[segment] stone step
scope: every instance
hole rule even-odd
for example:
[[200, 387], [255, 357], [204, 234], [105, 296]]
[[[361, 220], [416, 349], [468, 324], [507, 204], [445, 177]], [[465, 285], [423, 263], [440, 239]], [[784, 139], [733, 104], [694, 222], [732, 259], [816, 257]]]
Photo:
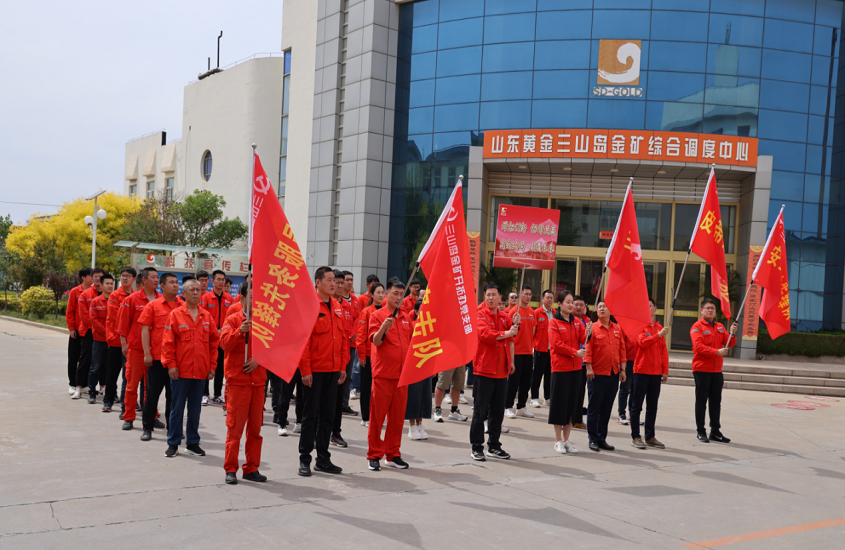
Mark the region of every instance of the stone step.
[[[811, 386], [815, 386], [833, 388], [845, 388], [845, 380], [825, 378], [821, 378], [799, 375], [790, 375], [748, 374], [724, 371], [724, 375], [725, 381], [771, 384]], [[669, 373], [671, 377], [687, 378], [692, 379], [693, 375], [691, 370], [674, 368], [670, 365]]]
[[[779, 384], [739, 381], [725, 381], [724, 388], [729, 389], [775, 392], [780, 393], [789, 393], [803, 395], [813, 395], [845, 398], [845, 387], [834, 387], [824, 386], [802, 385], [799, 378], [795, 378], [784, 384]], [[674, 376], [671, 368], [668, 383], [673, 385], [686, 386], [693, 386], [695, 384], [690, 372], [688, 377], [683, 376], [683, 371], [676, 372]]]
[[[814, 378], [818, 378], [833, 379], [845, 381], [845, 372], [840, 372], [836, 370], [821, 370], [817, 368], [793, 368], [787, 367], [766, 365], [765, 362], [757, 362], [753, 365], [735, 364], [726, 361], [723, 367], [723, 372], [779, 376], [798, 376]], [[670, 369], [691, 370], [691, 362], [670, 361]]]

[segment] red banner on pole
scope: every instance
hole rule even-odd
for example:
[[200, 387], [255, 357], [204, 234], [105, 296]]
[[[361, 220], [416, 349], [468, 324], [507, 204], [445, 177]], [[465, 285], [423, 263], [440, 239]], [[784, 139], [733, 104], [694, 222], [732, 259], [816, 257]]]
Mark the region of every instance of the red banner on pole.
[[550, 270], [554, 269], [560, 211], [556, 209], [548, 209], [504, 204], [499, 206], [493, 267], [521, 268]]
[[[757, 285], [751, 282], [751, 289], [749, 290], [745, 308], [743, 312], [742, 335], [742, 340], [756, 341], [758, 336], [759, 312], [761, 293], [761, 288]], [[748, 274], [752, 274], [755, 269], [760, 258], [764, 247], [751, 245], [749, 249]]]
[[782, 207], [769, 235], [760, 260], [752, 276], [752, 281], [764, 288], [760, 308], [760, 317], [765, 321], [767, 329], [771, 338], [775, 339], [791, 330], [789, 295], [788, 266], [786, 254], [785, 231]]
[[715, 169], [711, 167], [711, 171], [691, 240], [690, 250], [711, 265], [711, 292], [720, 303], [722, 315], [730, 319], [731, 314], [725, 255], [724, 237], [720, 211]]

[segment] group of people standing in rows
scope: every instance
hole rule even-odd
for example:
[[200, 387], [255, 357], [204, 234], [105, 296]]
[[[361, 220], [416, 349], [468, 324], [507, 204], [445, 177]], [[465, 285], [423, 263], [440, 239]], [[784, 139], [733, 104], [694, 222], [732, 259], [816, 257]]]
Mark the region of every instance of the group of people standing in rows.
[[[421, 421], [432, 417], [432, 396], [435, 421], [443, 422], [443, 402], [451, 405], [447, 420], [462, 422], [469, 420], [460, 410], [469, 370], [472, 382], [471, 458], [478, 460], [511, 458], [501, 445], [504, 418], [535, 417], [528, 409], [547, 405], [555, 436], [554, 450], [562, 454], [578, 453], [570, 439], [573, 428], [586, 429], [591, 451], [615, 450], [606, 437], [614, 401], [618, 399], [618, 423], [630, 425], [633, 447], [664, 449], [654, 432], [661, 385], [668, 379], [667, 329], [654, 321], [637, 335], [625, 335], [602, 300], [590, 320], [585, 300], [569, 291], [541, 293], [541, 307], [531, 308], [532, 289], [526, 285], [506, 300], [497, 284], [487, 283], [477, 316], [478, 350], [473, 361], [406, 387], [397, 385], [425, 291], [417, 279], [406, 285], [394, 277], [384, 286], [374, 274], [367, 277], [367, 293], [355, 296], [353, 274], [321, 266], [313, 275], [320, 311], [293, 378], [288, 383], [257, 363], [249, 352], [251, 281], [241, 285], [237, 300], [228, 293], [232, 283], [221, 270], [211, 274], [212, 289], [208, 291], [208, 273], [183, 276], [181, 294], [177, 275], [147, 267], [139, 274], [131, 267], [121, 269], [118, 289], [113, 276], [100, 268], [84, 268], [78, 273], [82, 283], [70, 291], [67, 310], [69, 394], [76, 400], [87, 385], [90, 404], [102, 393], [104, 413], [120, 402], [124, 430], [133, 430], [137, 407], [142, 413], [142, 441], [151, 441], [155, 429], [167, 431], [166, 457], [174, 457], [185, 440], [187, 453], [203, 456], [198, 429], [201, 407], [209, 403], [209, 381], [214, 380], [213, 402], [223, 406], [227, 429], [224, 464], [226, 483], [236, 483], [239, 468], [247, 481], [266, 481], [260, 471], [263, 418], [268, 385], [279, 436], [289, 435], [288, 410], [295, 393], [295, 420], [292, 432], [299, 435], [299, 476], [311, 476], [312, 451], [316, 450], [314, 470], [337, 475], [343, 470], [331, 462], [330, 446], [347, 447], [340, 430], [343, 416], [357, 416], [348, 401], [360, 398], [362, 423], [368, 430], [367, 468], [379, 471], [381, 463], [401, 469], [409, 467], [400, 454], [405, 419], [410, 440], [428, 439]], [[720, 432], [721, 360], [735, 343], [736, 324], [729, 331], [715, 320], [716, 302], [704, 298], [701, 318], [691, 329], [696, 402], [695, 413], [698, 441], [731, 441]], [[165, 392], [165, 422], [161, 421], [158, 406], [161, 393]], [[239, 446], [245, 431], [245, 462], [239, 466]], [[705, 431], [705, 414], [709, 404], [711, 434]], [[123, 388], [118, 399], [116, 382], [123, 371]], [[583, 422], [585, 392], [588, 398], [587, 421]], [[655, 302], [649, 301], [653, 318], [658, 311]], [[187, 406], [187, 434], [182, 435]], [[538, 396], [542, 384], [544, 403]]]

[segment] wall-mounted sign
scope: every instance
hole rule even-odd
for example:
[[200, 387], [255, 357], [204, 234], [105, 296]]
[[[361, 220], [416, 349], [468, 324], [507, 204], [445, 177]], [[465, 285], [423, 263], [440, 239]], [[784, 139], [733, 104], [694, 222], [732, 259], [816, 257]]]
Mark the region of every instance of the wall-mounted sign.
[[[745, 308], [743, 312], [742, 335], [742, 340], [752, 341], [756, 341], [758, 337], [759, 310], [762, 293], [762, 289], [756, 284], [752, 283], [746, 302]], [[748, 273], [752, 274], [760, 258], [764, 247], [752, 245], [749, 248]]]
[[653, 160], [756, 167], [758, 143], [756, 138], [733, 136], [659, 131], [571, 129], [529, 129], [523, 130], [487, 130], [484, 137], [484, 158], [572, 158]]
[[138, 254], [138, 266], [142, 269], [149, 266], [165, 270], [169, 268], [178, 271], [195, 271], [204, 270], [210, 273], [215, 270], [221, 270], [229, 274], [248, 272], [248, 264], [246, 256], [224, 256], [216, 258], [191, 258], [180, 255], [174, 256], [168, 256], [156, 254]]
[[554, 269], [560, 210], [508, 205], [499, 205], [493, 267], [501, 267], [539, 269], [549, 270]]
[[601, 39], [599, 43], [599, 52], [597, 74], [597, 85], [593, 89], [593, 96], [632, 97], [642, 97], [644, 91], [639, 86], [642, 45], [640, 40], [619, 40]]
[[467, 232], [469, 247], [469, 253], [470, 265], [472, 273], [474, 286], [476, 293], [478, 293], [480, 272], [480, 247], [481, 243], [480, 236], [480, 232]]

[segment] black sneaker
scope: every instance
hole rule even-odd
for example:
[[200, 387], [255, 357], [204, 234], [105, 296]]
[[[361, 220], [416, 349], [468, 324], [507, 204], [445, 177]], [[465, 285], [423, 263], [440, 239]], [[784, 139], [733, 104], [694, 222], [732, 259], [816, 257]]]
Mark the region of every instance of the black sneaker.
[[255, 482], [267, 482], [267, 477], [261, 474], [257, 470], [248, 474], [243, 474], [242, 479]]
[[176, 445], [168, 445], [168, 447], [165, 453], [165, 457], [169, 457], [168, 458], [176, 456], [178, 453], [178, 446]]
[[205, 456], [206, 452], [200, 448], [199, 444], [186, 445], [186, 449], [189, 454], [197, 456]]
[[298, 470], [298, 474], [299, 476], [308, 477], [312, 475], [311, 469], [309, 464], [304, 463], [300, 463], [299, 469]]
[[330, 462], [324, 463], [315, 463], [314, 470], [325, 473], [332, 474], [339, 474], [342, 472], [342, 468], [337, 466]]
[[471, 457], [473, 460], [480, 461], [486, 461], [486, 459], [483, 452], [481, 451], [471, 451]]
[[331, 443], [336, 446], [344, 448], [345, 448], [349, 445], [343, 439], [340, 435], [336, 435], [331, 438]]
[[155, 419], [153, 423], [153, 427], [156, 429], [166, 429], [166, 425], [160, 420], [159, 419]]
[[342, 414], [345, 415], [354, 416], [358, 416], [359, 413], [351, 408], [351, 407], [347, 405], [342, 407]]
[[730, 439], [726, 437], [718, 431], [711, 431], [709, 438], [710, 440], [722, 443], [730, 443]]
[[697, 432], [697, 440], [704, 443], [709, 443], [709, 440], [707, 436], [706, 432]]
[[144, 430], [141, 437], [140, 438], [141, 441], [150, 441], [151, 439], [151, 433], [153, 433], [149, 430]]
[[395, 468], [400, 469], [406, 469], [410, 466], [406, 462], [399, 457], [395, 457], [390, 460], [386, 460], [386, 464]]
[[87, 399], [88, 404], [95, 404], [96, 402], [96, 396], [93, 394], [89, 394], [88, 401]]
[[510, 455], [506, 452], [500, 448], [498, 449], [488, 449], [485, 455], [492, 458], [503, 459], [509, 459]]
[[368, 466], [369, 470], [374, 471], [380, 471], [380, 461], [377, 459], [372, 459], [368, 460]]
[[236, 473], [232, 472], [227, 472], [225, 476], [225, 483], [228, 484], [237, 484], [237, 480]]
[[122, 430], [132, 430], [133, 428], [133, 421], [131, 421], [127, 420], [126, 422], [125, 420], [122, 426]]

